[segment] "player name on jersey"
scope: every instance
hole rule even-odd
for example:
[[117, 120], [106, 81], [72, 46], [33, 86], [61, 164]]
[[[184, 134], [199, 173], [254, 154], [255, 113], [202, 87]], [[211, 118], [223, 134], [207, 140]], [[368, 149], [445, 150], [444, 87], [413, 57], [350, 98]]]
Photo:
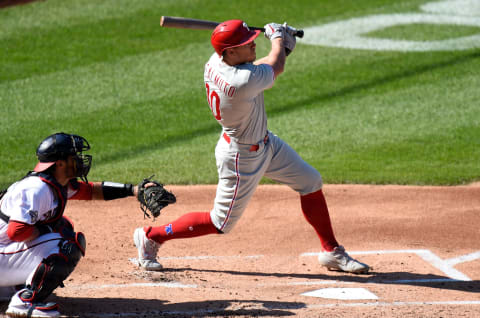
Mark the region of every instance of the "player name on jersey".
[[217, 86], [223, 93], [229, 97], [232, 97], [235, 93], [237, 88], [233, 86], [224, 80], [221, 76], [221, 75], [216, 72], [213, 67], [212, 68], [208, 63], [205, 69], [205, 74], [210, 80], [214, 82]]

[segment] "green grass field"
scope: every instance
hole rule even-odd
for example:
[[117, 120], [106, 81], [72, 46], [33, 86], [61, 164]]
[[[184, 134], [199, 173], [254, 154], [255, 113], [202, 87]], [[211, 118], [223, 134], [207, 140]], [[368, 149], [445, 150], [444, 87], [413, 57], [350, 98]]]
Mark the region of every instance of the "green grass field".
[[[213, 51], [210, 45], [210, 31], [160, 28], [159, 22], [161, 15], [180, 16], [219, 21], [237, 18], [259, 27], [269, 22], [284, 22], [302, 28], [368, 15], [421, 12], [420, 7], [428, 0], [354, 0], [248, 1], [152, 0], [133, 1], [119, 0], [46, 0], [0, 10], [0, 187], [4, 187], [22, 176], [36, 164], [35, 151], [40, 141], [50, 134], [61, 131], [83, 135], [90, 143], [94, 160], [89, 179], [134, 182], [153, 174], [165, 184], [215, 184], [217, 180], [214, 151], [220, 130], [207, 105], [203, 81], [203, 66]], [[480, 49], [414, 52], [363, 50], [299, 44], [287, 61], [286, 71], [265, 95], [270, 130], [282, 137], [308, 162], [319, 170], [327, 183], [422, 184], [454, 185], [480, 180]], [[373, 37], [422, 41], [435, 41], [480, 33], [480, 26], [413, 24], [382, 29], [367, 35]], [[268, 53], [269, 41], [262, 37], [257, 40], [257, 57]]]

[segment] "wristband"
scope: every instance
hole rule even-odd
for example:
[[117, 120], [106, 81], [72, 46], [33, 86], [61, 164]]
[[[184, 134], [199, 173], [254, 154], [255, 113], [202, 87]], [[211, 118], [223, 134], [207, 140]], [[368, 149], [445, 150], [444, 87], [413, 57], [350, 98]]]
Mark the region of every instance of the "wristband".
[[110, 200], [127, 197], [128, 196], [132, 196], [134, 195], [133, 188], [133, 184], [126, 184], [104, 181], [102, 183], [102, 188], [104, 199], [105, 200]]

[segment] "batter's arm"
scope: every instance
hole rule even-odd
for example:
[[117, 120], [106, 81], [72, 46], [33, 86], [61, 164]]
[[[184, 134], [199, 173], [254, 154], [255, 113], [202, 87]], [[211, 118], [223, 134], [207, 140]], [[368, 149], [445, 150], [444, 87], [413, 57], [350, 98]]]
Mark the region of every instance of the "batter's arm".
[[275, 78], [282, 73], [283, 73], [286, 60], [286, 56], [282, 38], [276, 38], [271, 41], [271, 49], [268, 55], [254, 62], [255, 65], [266, 64], [272, 66], [274, 73]]

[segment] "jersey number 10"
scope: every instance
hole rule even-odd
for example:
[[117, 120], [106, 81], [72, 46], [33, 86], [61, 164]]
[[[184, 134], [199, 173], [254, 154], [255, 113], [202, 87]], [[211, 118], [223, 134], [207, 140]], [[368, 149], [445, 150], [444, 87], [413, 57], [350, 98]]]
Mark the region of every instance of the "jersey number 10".
[[219, 121], [223, 118], [221, 118], [220, 109], [220, 98], [218, 94], [213, 90], [211, 93], [208, 83], [206, 83], [207, 100], [211, 110], [215, 118]]

